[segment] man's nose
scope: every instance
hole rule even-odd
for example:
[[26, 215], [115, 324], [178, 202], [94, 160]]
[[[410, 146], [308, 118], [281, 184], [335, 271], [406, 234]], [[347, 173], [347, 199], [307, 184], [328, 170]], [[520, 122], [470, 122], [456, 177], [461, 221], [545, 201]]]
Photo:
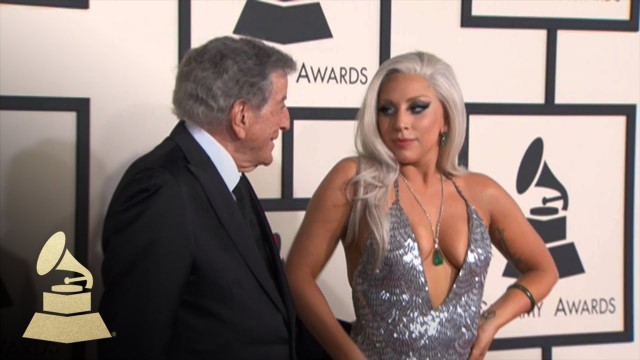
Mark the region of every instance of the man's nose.
[[283, 131], [288, 131], [290, 128], [290, 115], [288, 109], [287, 110], [282, 118], [280, 126], [280, 129]]

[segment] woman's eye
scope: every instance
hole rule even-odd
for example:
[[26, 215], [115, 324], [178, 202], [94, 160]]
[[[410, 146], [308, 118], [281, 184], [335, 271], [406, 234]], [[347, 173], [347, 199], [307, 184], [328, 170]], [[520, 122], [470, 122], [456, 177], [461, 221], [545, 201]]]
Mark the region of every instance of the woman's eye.
[[387, 105], [383, 105], [378, 107], [378, 112], [383, 115], [387, 116], [391, 115], [395, 113], [395, 109], [391, 106]]
[[421, 113], [427, 109], [429, 109], [428, 108], [430, 104], [426, 103], [416, 103], [410, 105], [409, 109], [412, 114], [417, 114]]

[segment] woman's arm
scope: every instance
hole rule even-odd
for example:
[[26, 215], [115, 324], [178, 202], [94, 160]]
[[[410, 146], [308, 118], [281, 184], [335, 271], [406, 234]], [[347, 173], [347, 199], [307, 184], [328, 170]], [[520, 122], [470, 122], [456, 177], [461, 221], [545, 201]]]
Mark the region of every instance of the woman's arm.
[[508, 193], [497, 183], [484, 175], [470, 174], [473, 185], [474, 193], [481, 194], [478, 198], [480, 205], [488, 215], [489, 231], [493, 244], [502, 254], [521, 274], [517, 281], [515, 287], [509, 287], [502, 296], [483, 313], [480, 321], [477, 338], [469, 359], [481, 359], [487, 351], [497, 331], [506, 324], [523, 313], [530, 311], [533, 303], [540, 302], [551, 290], [558, 279], [558, 272], [555, 264], [545, 244], [526, 218], [518, 205]]
[[298, 315], [313, 335], [334, 359], [352, 359], [365, 358], [336, 319], [327, 301], [317, 284], [316, 279], [332, 255], [343, 233], [351, 211], [351, 204], [347, 195], [347, 185], [356, 173], [356, 161], [352, 157], [337, 163], [322, 182], [311, 199], [301, 226], [296, 236], [286, 262], [286, 272]]

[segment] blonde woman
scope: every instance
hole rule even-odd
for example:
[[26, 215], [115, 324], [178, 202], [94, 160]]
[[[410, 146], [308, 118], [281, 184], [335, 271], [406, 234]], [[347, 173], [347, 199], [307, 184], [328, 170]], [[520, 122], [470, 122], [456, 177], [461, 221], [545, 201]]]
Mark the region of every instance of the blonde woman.
[[[466, 132], [466, 114], [460, 89], [451, 67], [436, 56], [422, 52], [413, 52], [394, 57], [383, 64], [372, 79], [359, 113], [356, 140], [358, 156], [340, 161], [328, 174], [312, 197], [304, 220], [288, 256], [286, 270], [299, 317], [334, 359], [406, 359], [483, 359], [497, 331], [508, 322], [530, 309], [550, 292], [558, 277], [556, 266], [542, 240], [526, 219], [516, 203], [500, 185], [486, 175], [468, 172], [457, 164], [457, 160]], [[350, 334], [346, 333], [338, 323], [315, 280], [335, 250], [339, 241], [344, 245], [356, 319]], [[494, 245], [522, 275], [490, 308], [481, 313], [484, 284]]]

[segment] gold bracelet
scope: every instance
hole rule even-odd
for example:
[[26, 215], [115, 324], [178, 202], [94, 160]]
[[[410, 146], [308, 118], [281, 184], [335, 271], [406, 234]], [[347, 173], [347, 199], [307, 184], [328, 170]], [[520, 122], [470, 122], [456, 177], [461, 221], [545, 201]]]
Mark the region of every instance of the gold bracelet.
[[531, 307], [529, 311], [530, 313], [534, 310], [536, 303], [536, 302], [533, 296], [529, 290], [524, 286], [518, 283], [511, 284], [513, 285], [508, 286], [507, 290], [512, 289], [517, 289], [524, 293], [530, 301]]

